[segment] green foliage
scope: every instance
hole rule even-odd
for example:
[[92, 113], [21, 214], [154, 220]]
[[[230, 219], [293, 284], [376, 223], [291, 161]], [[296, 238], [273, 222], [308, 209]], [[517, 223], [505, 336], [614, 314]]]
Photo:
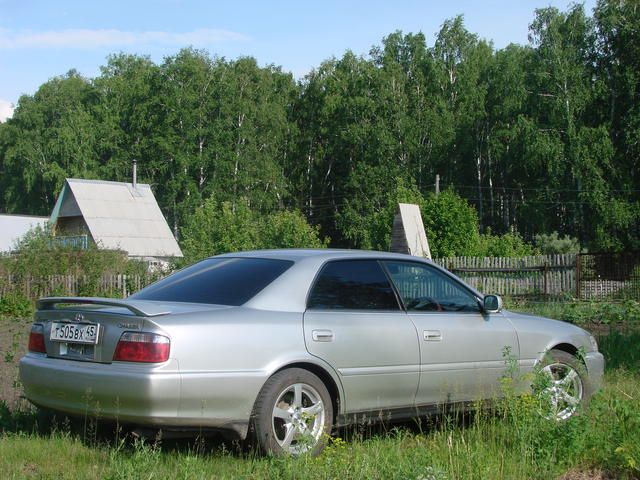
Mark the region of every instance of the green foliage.
[[0, 318], [4, 317], [23, 318], [30, 318], [34, 311], [34, 306], [32, 300], [18, 293], [11, 293], [0, 296]]
[[94, 246], [85, 250], [63, 245], [54, 239], [47, 228], [36, 227], [19, 240], [14, 253], [0, 256], [0, 291], [7, 292], [0, 297], [0, 316], [5, 316], [22, 318], [29, 317], [33, 311], [33, 301], [44, 295], [69, 294], [65, 279], [74, 278], [78, 289], [73, 294], [85, 296], [122, 296], [122, 290], [111, 290], [109, 286], [101, 284], [101, 279], [106, 275], [126, 275], [140, 277], [144, 283], [151, 281], [153, 276], [148, 274], [146, 266], [143, 262], [129, 259], [124, 252], [98, 249]]
[[188, 218], [185, 225], [181, 231], [181, 241], [184, 257], [184, 262], [187, 264], [214, 254], [232, 251], [247, 250], [253, 248], [257, 240], [253, 215], [247, 206], [239, 203], [234, 212], [230, 203], [223, 203], [220, 207], [214, 199], [210, 198]]
[[[390, 247], [393, 222], [399, 203], [414, 203], [422, 206], [425, 200], [414, 184], [406, 182], [400, 177], [396, 177], [387, 188], [381, 185], [372, 171], [362, 176], [368, 180], [363, 184], [357, 183], [352, 186], [359, 190], [353, 197], [348, 200], [338, 219], [338, 224], [344, 236], [357, 248], [387, 251]], [[374, 197], [374, 193], [380, 198], [375, 203], [365, 199], [365, 194], [368, 190]]]
[[444, 191], [438, 195], [430, 194], [426, 197], [421, 208], [426, 232], [429, 240], [432, 256], [436, 258], [465, 255], [473, 255], [476, 251], [480, 238], [478, 230], [478, 217], [474, 208], [452, 191]]
[[319, 235], [319, 229], [308, 224], [303, 215], [295, 211], [281, 211], [270, 214], [260, 214], [251, 210], [243, 201], [234, 206], [229, 202], [218, 203], [212, 196], [190, 216], [182, 230], [182, 244], [184, 256], [184, 263], [190, 263], [212, 255], [234, 251], [275, 248], [323, 248], [328, 244], [328, 239], [322, 240]]
[[112, 250], [101, 250], [94, 246], [84, 249], [68, 246], [56, 241], [47, 228], [35, 227], [19, 240], [16, 246], [17, 253], [0, 258], [0, 273], [7, 275], [13, 275], [20, 278], [54, 275], [73, 275], [84, 276], [90, 279], [96, 279], [104, 274], [144, 274], [146, 270], [144, 263], [128, 259], [124, 252]]
[[538, 234], [534, 236], [534, 243], [537, 249], [543, 254], [554, 254], [577, 253], [581, 252], [580, 244], [577, 238], [566, 235], [560, 238], [559, 233], [555, 231], [549, 234]]
[[640, 331], [636, 330], [625, 333], [614, 329], [605, 334], [598, 337], [598, 343], [599, 349], [606, 358], [607, 366], [610, 370], [623, 369], [630, 371], [640, 371]]
[[508, 299], [509, 309], [523, 311], [580, 325], [611, 325], [622, 324], [634, 328], [640, 325], [640, 302], [633, 300], [613, 303], [600, 301], [596, 302], [575, 301], [557, 302], [532, 302], [512, 299]]
[[296, 211], [280, 211], [264, 216], [258, 222], [260, 242], [260, 248], [326, 248], [329, 242], [328, 238], [322, 239], [320, 236], [319, 227], [310, 225], [302, 214]]
[[484, 257], [517, 257], [533, 255], [536, 253], [535, 249], [529, 244], [525, 242], [519, 234], [510, 232], [500, 236], [491, 234], [490, 229], [488, 232], [479, 236], [478, 244], [474, 253], [475, 256]]

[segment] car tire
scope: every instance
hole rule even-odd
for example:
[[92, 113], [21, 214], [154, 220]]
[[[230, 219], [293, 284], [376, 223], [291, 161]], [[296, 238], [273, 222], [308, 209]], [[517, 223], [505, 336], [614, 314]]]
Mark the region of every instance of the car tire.
[[256, 400], [250, 424], [250, 443], [261, 453], [269, 455], [299, 455], [305, 453], [316, 455], [320, 453], [326, 444], [333, 422], [333, 406], [331, 397], [325, 385], [315, 374], [301, 368], [290, 368], [276, 373], [265, 383]]
[[576, 356], [562, 350], [552, 349], [546, 355], [541, 365], [542, 381], [541, 385], [536, 392], [543, 401], [549, 403], [544, 405], [543, 415], [547, 418], [559, 421], [566, 421], [580, 411], [578, 410], [587, 406], [593, 391], [584, 363]]

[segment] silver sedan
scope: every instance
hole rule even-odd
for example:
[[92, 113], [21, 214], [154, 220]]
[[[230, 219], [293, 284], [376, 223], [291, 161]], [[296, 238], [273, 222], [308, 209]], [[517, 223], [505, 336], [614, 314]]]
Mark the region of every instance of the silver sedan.
[[[500, 297], [479, 293], [448, 272], [429, 261], [399, 254], [342, 250], [277, 250], [235, 253], [212, 257], [172, 274], [124, 300], [96, 298], [41, 298], [29, 338], [29, 352], [20, 361], [20, 373], [27, 399], [40, 408], [73, 416], [93, 415], [146, 428], [183, 431], [221, 430], [251, 441], [262, 453], [319, 453], [334, 427], [375, 419], [402, 419], [435, 411], [444, 404], [462, 404], [501, 396], [500, 381], [509, 362], [524, 374], [538, 368], [550, 379], [546, 391], [552, 407], [549, 415], [560, 421], [569, 418], [600, 387], [605, 363], [593, 337], [579, 327], [553, 320], [503, 311]], [[525, 391], [531, 387], [523, 382], [515, 387]]]

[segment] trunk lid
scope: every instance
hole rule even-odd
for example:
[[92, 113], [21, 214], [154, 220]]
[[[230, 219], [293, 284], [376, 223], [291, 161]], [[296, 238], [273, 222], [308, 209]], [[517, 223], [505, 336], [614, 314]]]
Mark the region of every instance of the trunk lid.
[[157, 322], [163, 316], [184, 314], [197, 311], [218, 309], [227, 307], [214, 305], [109, 299], [90, 297], [53, 297], [38, 300], [34, 323], [43, 325], [46, 353], [49, 357], [90, 362], [111, 363], [117, 344], [124, 332], [144, 332], [165, 334]]

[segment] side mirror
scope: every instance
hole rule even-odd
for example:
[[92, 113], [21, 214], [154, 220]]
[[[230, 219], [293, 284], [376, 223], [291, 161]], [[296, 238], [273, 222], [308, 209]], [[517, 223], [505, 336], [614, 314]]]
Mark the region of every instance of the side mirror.
[[503, 302], [500, 296], [491, 294], [484, 297], [483, 304], [484, 309], [486, 313], [497, 313], [501, 311], [503, 307]]

